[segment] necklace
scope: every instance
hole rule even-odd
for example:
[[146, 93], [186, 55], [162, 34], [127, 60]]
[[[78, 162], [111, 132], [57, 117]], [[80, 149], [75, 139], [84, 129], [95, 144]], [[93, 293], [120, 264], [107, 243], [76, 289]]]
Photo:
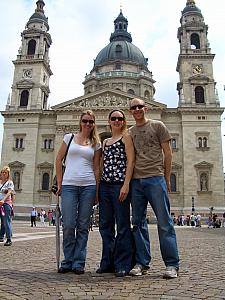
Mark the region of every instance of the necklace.
[[91, 144], [91, 142], [89, 138], [85, 138], [79, 135], [76, 136], [77, 143], [81, 145], [86, 146]]

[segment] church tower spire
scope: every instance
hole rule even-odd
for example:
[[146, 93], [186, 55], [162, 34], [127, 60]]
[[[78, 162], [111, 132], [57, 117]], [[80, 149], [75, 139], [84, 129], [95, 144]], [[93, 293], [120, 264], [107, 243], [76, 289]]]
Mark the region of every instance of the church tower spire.
[[49, 29], [48, 20], [44, 13], [44, 8], [45, 4], [43, 0], [38, 0], [36, 3], [36, 7], [35, 11], [29, 19], [26, 25], [25, 30], [21, 33], [22, 41], [16, 60], [13, 61], [15, 67], [14, 72], [14, 76], [12, 88], [12, 94], [10, 103], [7, 103], [6, 110], [45, 110], [48, 106], [48, 97], [50, 92], [49, 87], [49, 79], [52, 74], [50, 67], [49, 50], [52, 42], [50, 34], [48, 32]]
[[178, 30], [177, 36], [180, 44], [180, 53], [178, 59], [177, 67], [180, 77], [180, 81], [177, 86], [179, 97], [179, 106], [208, 107], [219, 106], [218, 96], [216, 96], [215, 83], [213, 76], [213, 60], [215, 55], [210, 53], [211, 51], [207, 36], [208, 30], [208, 26], [205, 24], [203, 16], [200, 9], [196, 5], [194, 0], [187, 0], [185, 9], [183, 9], [180, 21], [181, 25]]

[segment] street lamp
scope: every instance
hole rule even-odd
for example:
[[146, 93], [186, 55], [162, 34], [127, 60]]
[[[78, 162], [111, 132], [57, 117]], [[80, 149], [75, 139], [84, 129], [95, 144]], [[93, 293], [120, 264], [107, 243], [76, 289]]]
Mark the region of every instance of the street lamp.
[[196, 211], [195, 210], [195, 208], [194, 197], [192, 195], [192, 212]]

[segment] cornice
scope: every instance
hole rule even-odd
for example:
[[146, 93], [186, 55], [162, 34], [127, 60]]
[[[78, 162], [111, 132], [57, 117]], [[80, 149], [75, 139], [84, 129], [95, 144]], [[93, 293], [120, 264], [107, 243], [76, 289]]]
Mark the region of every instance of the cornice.
[[203, 108], [197, 107], [178, 107], [177, 110], [182, 114], [188, 114], [192, 113], [190, 114], [201, 113], [207, 114], [214, 113], [218, 113], [222, 114], [225, 108], [221, 107], [214, 107], [216, 108], [210, 107], [201, 107]]
[[47, 115], [56, 116], [56, 112], [52, 110], [44, 110], [46, 111], [38, 110], [34, 110], [30, 111], [26, 110], [22, 110], [20, 111], [1, 111], [2, 116], [9, 116], [7, 117], [11, 116], [32, 115]]

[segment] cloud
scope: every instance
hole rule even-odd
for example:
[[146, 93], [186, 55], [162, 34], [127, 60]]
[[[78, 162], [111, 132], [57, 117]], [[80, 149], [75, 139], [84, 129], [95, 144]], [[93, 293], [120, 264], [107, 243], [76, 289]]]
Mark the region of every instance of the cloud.
[[[50, 32], [53, 42], [50, 49], [50, 62], [53, 75], [50, 80], [50, 88], [51, 92], [49, 100], [52, 105], [83, 95], [83, 81], [86, 73], [89, 73], [93, 66], [94, 60], [101, 49], [109, 43], [110, 34], [114, 31], [114, 20], [119, 14], [121, 0], [45, 0], [45, 14], [49, 19]], [[176, 107], [178, 102], [176, 87], [179, 77], [176, 71], [176, 66], [179, 53], [179, 43], [177, 39], [177, 30], [180, 25], [181, 10], [185, 7], [186, 0], [175, 0], [171, 1], [159, 0], [155, 1], [143, 0], [122, 0], [122, 10], [128, 21], [128, 31], [132, 33], [133, 43], [143, 52], [144, 56], [149, 58], [149, 69], [152, 71], [156, 89], [155, 100], [165, 103], [170, 107]], [[4, 109], [12, 83], [14, 68], [12, 61], [16, 59], [17, 52], [21, 42], [21, 33], [24, 29], [26, 24], [36, 7], [36, 1], [24, 0], [11, 0], [1, 2], [1, 13], [0, 26], [1, 44], [0, 63], [0, 110]], [[209, 25], [208, 38], [212, 49], [212, 53], [216, 53], [214, 64], [214, 75], [220, 98], [221, 106], [225, 106], [224, 92], [223, 88], [224, 84], [225, 43], [221, 42], [224, 35], [225, 21], [225, 4], [224, 0], [213, 1], [209, 0], [196, 0], [196, 5], [201, 9], [205, 22]], [[2, 130], [2, 117], [0, 123], [0, 134]]]

